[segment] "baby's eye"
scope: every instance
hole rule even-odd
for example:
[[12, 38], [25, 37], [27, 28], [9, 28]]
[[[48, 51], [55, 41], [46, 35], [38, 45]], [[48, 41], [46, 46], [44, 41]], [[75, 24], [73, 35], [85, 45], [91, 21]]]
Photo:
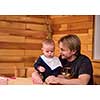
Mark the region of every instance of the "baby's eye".
[[47, 53], [52, 52], [54, 51], [46, 51]]
[[50, 51], [45, 51], [48, 53]]

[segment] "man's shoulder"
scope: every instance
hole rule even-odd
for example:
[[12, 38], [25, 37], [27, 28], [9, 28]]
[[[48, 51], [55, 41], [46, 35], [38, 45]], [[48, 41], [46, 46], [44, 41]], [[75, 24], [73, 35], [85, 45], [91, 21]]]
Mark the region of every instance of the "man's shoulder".
[[90, 58], [87, 56], [82, 54], [78, 57], [78, 61], [86, 61], [90, 62]]

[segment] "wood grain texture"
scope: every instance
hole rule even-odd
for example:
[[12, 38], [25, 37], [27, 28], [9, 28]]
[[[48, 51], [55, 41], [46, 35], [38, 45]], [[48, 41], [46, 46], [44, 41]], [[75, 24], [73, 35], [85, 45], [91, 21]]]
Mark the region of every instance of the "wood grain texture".
[[[0, 15], [0, 74], [13, 74], [14, 76], [14, 68], [16, 68], [19, 70], [18, 75], [18, 76], [22, 77], [25, 76], [25, 69], [28, 68], [33, 68], [34, 61], [36, 60], [38, 56], [42, 54], [41, 49], [41, 43], [43, 39], [47, 38], [48, 34], [48, 29], [47, 25], [49, 24], [47, 21], [47, 16], [43, 15]], [[52, 37], [54, 40], [56, 44], [55, 56], [59, 56], [58, 40], [63, 36], [67, 35], [68, 34], [76, 34], [81, 40], [82, 48], [81, 52], [86, 55], [91, 59], [92, 59], [93, 55], [93, 41], [94, 31], [93, 24], [94, 24], [92, 15], [49, 15], [48, 18], [49, 18], [52, 31]], [[100, 63], [93, 63], [94, 73], [95, 75], [99, 75], [100, 71], [99, 67], [100, 65]], [[28, 76], [32, 76], [28, 73], [32, 71], [30, 69], [27, 74]]]
[[[33, 64], [36, 59], [41, 53], [41, 43], [46, 37], [47, 39], [48, 33], [47, 26], [46, 17], [41, 15], [0, 15], [0, 74], [6, 75], [10, 74], [9, 75], [13, 73], [14, 76], [14, 71], [13, 67], [15, 67], [18, 71], [18, 76], [22, 77], [26, 75], [26, 66], [27, 68], [29, 67], [33, 68]], [[10, 69], [11, 67], [11, 71]]]

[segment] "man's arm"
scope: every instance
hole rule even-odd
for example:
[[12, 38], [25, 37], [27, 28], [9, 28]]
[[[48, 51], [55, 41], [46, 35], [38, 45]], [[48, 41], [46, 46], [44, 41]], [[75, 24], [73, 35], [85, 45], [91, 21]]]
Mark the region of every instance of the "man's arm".
[[79, 76], [76, 80], [75, 78], [73, 79], [59, 78], [61, 77], [50, 76], [46, 79], [46, 83], [49, 84], [56, 84], [69, 85], [84, 85], [88, 84], [89, 78], [90, 80], [90, 75], [88, 74], [83, 74], [79, 75]]

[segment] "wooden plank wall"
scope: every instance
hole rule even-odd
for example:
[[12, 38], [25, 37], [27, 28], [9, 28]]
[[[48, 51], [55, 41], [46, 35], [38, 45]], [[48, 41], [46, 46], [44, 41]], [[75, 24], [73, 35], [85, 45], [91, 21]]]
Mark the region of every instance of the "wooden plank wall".
[[[65, 16], [51, 16], [49, 17], [53, 20], [52, 21], [53, 37], [55, 41], [56, 42], [57, 42], [59, 38], [67, 34], [74, 34], [78, 35], [81, 40], [82, 46], [82, 53], [85, 54], [91, 58], [92, 58], [92, 47], [93, 31], [93, 16], [83, 15], [84, 16], [80, 15], [81, 16], [77, 15], [67, 15]], [[57, 49], [56, 52], [57, 50], [56, 54], [58, 54], [58, 47]]]
[[25, 76], [25, 68], [28, 67], [33, 67], [33, 63], [36, 58], [41, 54], [41, 41], [48, 36], [48, 32], [47, 27], [46, 20], [45, 16], [35, 15], [31, 16], [23, 15], [1, 15], [0, 18], [0, 73], [1, 75], [5, 74], [7, 75], [14, 74], [14, 69], [21, 69], [20, 71], [20, 75], [18, 76]]
[[[41, 54], [41, 49], [40, 51], [41, 45], [41, 41], [48, 36], [48, 33], [52, 32], [53, 34], [52, 36], [56, 43], [56, 54], [58, 57], [59, 53], [58, 44], [57, 42], [59, 39], [59, 38], [67, 34], [75, 34], [79, 36], [81, 40], [82, 46], [82, 53], [85, 54], [92, 60], [93, 56], [93, 37], [94, 35], [93, 30], [94, 32], [93, 24], [94, 24], [92, 15], [50, 15], [49, 18], [49, 23], [47, 21], [47, 16], [35, 15], [31, 16], [19, 15], [11, 15], [13, 16], [5, 15], [7, 16], [0, 15], [0, 75], [5, 74], [11, 74], [11, 75], [15, 73], [16, 75], [16, 68], [19, 69], [20, 69], [19, 74], [20, 77], [25, 76], [25, 68], [27, 67], [31, 68], [27, 71], [27, 73], [30, 77], [31, 74], [30, 74], [33, 68], [33, 64], [35, 59]], [[93, 62], [94, 74], [99, 76], [100, 74], [100, 62]], [[50, 24], [49, 28], [47, 27], [48, 25], [49, 24]], [[51, 25], [51, 30], [50, 28]]]
[[[84, 55], [85, 54], [93, 61], [93, 46], [94, 42], [93, 44], [94, 29], [93, 24], [94, 26], [94, 22], [93, 20], [94, 16], [90, 15], [63, 15], [57, 16], [58, 15], [54, 16], [50, 16], [50, 17], [52, 21], [53, 38], [55, 41], [57, 46], [56, 47], [56, 55], [60, 54], [59, 53], [58, 45], [57, 42], [59, 39], [61, 37], [67, 34], [74, 34], [78, 35], [81, 41], [82, 47], [81, 51]], [[96, 75], [100, 76], [100, 62], [93, 62], [94, 73], [94, 75]]]

